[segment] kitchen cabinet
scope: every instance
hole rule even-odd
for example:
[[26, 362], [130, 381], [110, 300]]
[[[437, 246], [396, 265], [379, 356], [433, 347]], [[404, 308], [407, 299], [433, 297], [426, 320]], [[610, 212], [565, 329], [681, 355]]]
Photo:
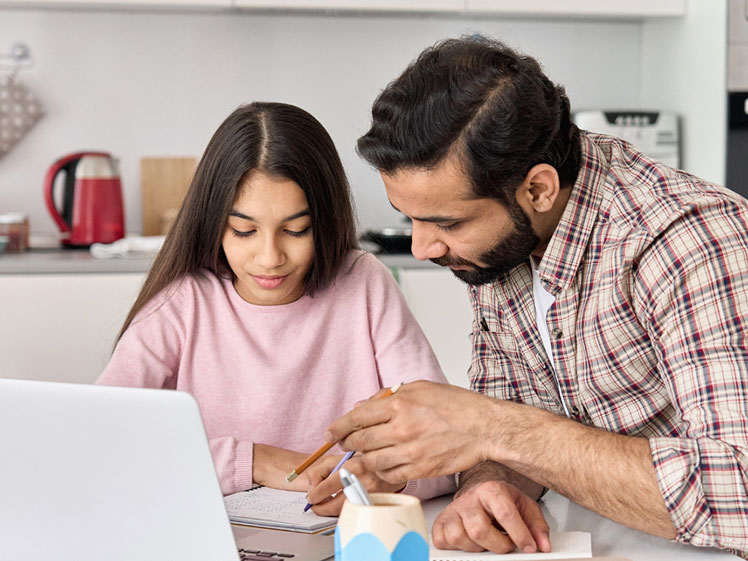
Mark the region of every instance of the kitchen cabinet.
[[466, 0], [467, 13], [491, 15], [498, 15], [576, 17], [635, 18], [668, 16], [673, 17], [684, 16], [686, 12], [686, 0], [627, 0], [623, 2], [618, 0]]
[[0, 377], [82, 383], [93, 383], [107, 363], [117, 334], [139, 291], [145, 276], [144, 272], [133, 273], [67, 274], [8, 274], [0, 275], [0, 373]]
[[473, 14], [491, 17], [518, 16], [531, 18], [536, 17], [590, 17], [610, 19], [634, 19], [683, 16], [686, 12], [686, 0], [628, 0], [624, 2], [617, 0], [0, 0], [0, 7], [49, 8], [124, 8], [128, 7], [184, 9], [201, 8], [277, 11], [346, 11], [363, 13], [394, 12], [461, 14]]
[[467, 372], [471, 356], [471, 342], [469, 337], [472, 323], [472, 309], [470, 304], [466, 285], [460, 281], [447, 269], [434, 266], [427, 268], [399, 268], [395, 271], [401, 289], [410, 308], [429, 341], [450, 384], [468, 388]]
[[320, 10], [372, 11], [392, 11], [429, 12], [442, 12], [461, 13], [465, 11], [465, 0], [235, 0], [235, 7], [244, 8]]
[[233, 4], [233, 0], [0, 0], [0, 7], [47, 8], [121, 8], [132, 7], [155, 8], [221, 8], [230, 9]]

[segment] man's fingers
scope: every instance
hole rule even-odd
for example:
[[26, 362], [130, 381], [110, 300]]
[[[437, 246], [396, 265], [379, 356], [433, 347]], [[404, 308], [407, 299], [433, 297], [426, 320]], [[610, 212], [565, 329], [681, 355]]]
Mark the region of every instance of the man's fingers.
[[519, 505], [521, 514], [534, 538], [539, 552], [551, 552], [551, 545], [549, 537], [550, 530], [548, 525], [537, 502], [522, 494]]
[[456, 549], [471, 552], [479, 552], [485, 549], [471, 540], [463, 524], [463, 519], [459, 516], [455, 516], [446, 521], [443, 527], [444, 541], [448, 546], [443, 549]]
[[340, 442], [341, 447], [347, 450], [354, 450], [365, 453], [376, 451], [389, 446], [393, 445], [393, 436], [388, 425], [377, 425], [358, 430], [350, 435]]
[[367, 401], [333, 422], [328, 428], [325, 438], [328, 442], [337, 442], [342, 440], [352, 433], [370, 427], [382, 424], [387, 422], [391, 419], [391, 414], [386, 400]]
[[476, 505], [473, 507], [464, 509], [460, 512], [462, 520], [462, 524], [470, 541], [480, 547], [481, 550], [485, 549], [497, 553], [507, 553], [515, 549], [515, 544], [512, 539], [495, 527], [492, 520], [481, 505]]
[[444, 509], [436, 518], [432, 526], [432, 539], [434, 546], [440, 549], [455, 549], [456, 547], [449, 542], [446, 535], [446, 528], [456, 524], [461, 525], [460, 517], [457, 513], [453, 502]]
[[448, 545], [444, 536], [444, 521], [440, 515], [434, 522], [432, 526], [432, 541], [435, 547], [442, 549], [448, 549]]
[[483, 496], [482, 500], [491, 513], [496, 522], [505, 530], [511, 543], [510, 549], [505, 549], [501, 551], [490, 548], [489, 549], [498, 553], [505, 553], [516, 548], [521, 551], [527, 553], [532, 553], [537, 551], [537, 545], [531, 532], [521, 514], [517, 506], [510, 496], [495, 496]]
[[368, 400], [369, 401], [378, 400], [381, 396], [390, 391], [390, 388], [386, 387], [381, 389], [371, 396]]

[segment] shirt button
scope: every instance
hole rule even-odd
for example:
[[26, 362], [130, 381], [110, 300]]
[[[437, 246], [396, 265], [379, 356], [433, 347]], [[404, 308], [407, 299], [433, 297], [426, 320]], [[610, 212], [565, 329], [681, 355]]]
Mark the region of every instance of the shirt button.
[[563, 333], [563, 331], [559, 328], [554, 328], [551, 331], [552, 336], [557, 339], [562, 337]]

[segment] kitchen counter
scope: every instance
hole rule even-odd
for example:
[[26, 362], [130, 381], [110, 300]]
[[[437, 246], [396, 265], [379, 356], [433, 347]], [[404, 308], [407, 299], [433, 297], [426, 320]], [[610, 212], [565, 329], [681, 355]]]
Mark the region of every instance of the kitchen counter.
[[87, 249], [32, 249], [21, 253], [3, 253], [0, 257], [0, 274], [64, 274], [77, 273], [86, 274], [117, 273], [143, 273], [147, 272], [152, 262], [152, 257], [142, 258], [123, 258], [99, 259], [92, 257]]
[[[22, 253], [6, 253], [0, 254], [0, 275], [7, 274], [92, 274], [125, 273], [144, 273], [149, 270], [153, 257], [141, 257], [100, 259], [92, 257], [86, 249], [32, 249]], [[431, 269], [439, 267], [431, 262], [420, 262], [408, 254], [377, 255], [385, 265], [392, 269], [405, 268], [420, 268]]]

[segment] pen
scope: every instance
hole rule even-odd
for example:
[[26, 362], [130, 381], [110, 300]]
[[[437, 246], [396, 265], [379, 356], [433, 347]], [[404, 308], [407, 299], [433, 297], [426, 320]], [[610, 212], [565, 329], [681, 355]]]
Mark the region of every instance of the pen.
[[[286, 476], [286, 479], [289, 483], [293, 481], [312, 464], [316, 461], [331, 448], [337, 443], [334, 442], [325, 444], [300, 464], [296, 469]], [[381, 399], [389, 396], [393, 394], [401, 387], [402, 383], [401, 383], [386, 390], [378, 399]]]
[[343, 486], [343, 490], [347, 499], [354, 504], [374, 506], [368, 494], [355, 475], [351, 473], [345, 468], [340, 468], [340, 479]]
[[[355, 451], [348, 451], [343, 457], [340, 461], [330, 473], [328, 477], [334, 474], [341, 468], [343, 464], [351, 458], [355, 453]], [[314, 505], [308, 502], [303, 511], [306, 512]]]

